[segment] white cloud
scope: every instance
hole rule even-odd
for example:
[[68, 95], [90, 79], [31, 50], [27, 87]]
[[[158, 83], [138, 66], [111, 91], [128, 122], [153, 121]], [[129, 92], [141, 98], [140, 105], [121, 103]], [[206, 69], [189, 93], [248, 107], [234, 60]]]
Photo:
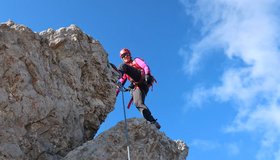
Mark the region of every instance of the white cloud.
[[209, 151], [219, 148], [221, 145], [217, 142], [208, 140], [196, 139], [194, 140], [190, 143], [190, 147], [194, 147], [199, 148], [205, 151]]
[[207, 88], [200, 87], [187, 97], [192, 100], [196, 104], [201, 104], [203, 100], [213, 96], [220, 101], [233, 101], [238, 104], [237, 108], [238, 112], [232, 125], [228, 127], [227, 131], [234, 132], [246, 131], [251, 132], [257, 131], [263, 133], [263, 137], [260, 143], [261, 153], [258, 159], [266, 158], [269, 154], [274, 156], [275, 160], [279, 154], [280, 146], [277, 146], [280, 139], [280, 72], [280, 33], [280, 17], [279, 11], [280, 1], [276, 0], [211, 0], [197, 0], [194, 4], [187, 0], [180, 0], [186, 7], [186, 13], [193, 16], [196, 27], [201, 26], [201, 33], [202, 37], [200, 41], [190, 47], [191, 53], [182, 48], [179, 53], [185, 57], [185, 71], [189, 74], [200, 70], [197, 67], [205, 55], [214, 48], [224, 48], [224, 54], [230, 59], [237, 58], [241, 59], [244, 65], [237, 68], [228, 68], [220, 78], [221, 82], [220, 85]]
[[217, 141], [201, 139], [194, 139], [190, 144], [190, 148], [198, 148], [204, 151], [208, 151], [219, 150], [225, 148], [227, 152], [230, 156], [235, 156], [239, 155], [240, 151], [240, 149], [238, 145], [239, 144], [234, 142], [232, 143], [222, 143]]
[[274, 157], [276, 157], [276, 159], [274, 160], [280, 160], [280, 149], [275, 153]]
[[235, 156], [239, 154], [240, 152], [240, 150], [237, 144], [235, 143], [229, 143], [231, 144], [227, 144], [227, 147], [226, 145], [229, 154]]
[[[201, 108], [203, 103], [205, 103], [205, 102], [211, 93], [208, 92], [212, 92], [210, 90], [206, 90], [206, 89], [202, 87], [199, 87], [195, 89], [192, 93], [193, 94], [187, 94], [185, 95], [186, 101], [187, 102], [189, 103], [186, 106], [194, 108]], [[186, 110], [189, 108], [185, 107]]]

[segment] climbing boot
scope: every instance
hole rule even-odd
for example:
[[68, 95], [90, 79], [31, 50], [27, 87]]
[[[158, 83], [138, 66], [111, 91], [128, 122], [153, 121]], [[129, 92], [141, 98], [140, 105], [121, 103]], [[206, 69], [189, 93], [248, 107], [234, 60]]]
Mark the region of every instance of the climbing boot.
[[161, 128], [160, 124], [156, 121], [152, 121], [154, 122], [150, 122], [156, 126], [156, 128], [160, 129]]

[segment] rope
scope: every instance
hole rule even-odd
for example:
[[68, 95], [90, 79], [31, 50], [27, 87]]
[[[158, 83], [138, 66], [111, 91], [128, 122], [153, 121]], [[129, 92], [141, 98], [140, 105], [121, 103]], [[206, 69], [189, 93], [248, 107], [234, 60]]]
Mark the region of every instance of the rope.
[[126, 138], [127, 150], [128, 160], [130, 160], [130, 156], [129, 143], [128, 131], [127, 124], [126, 112], [124, 98], [124, 88], [122, 87], [121, 89], [122, 95], [123, 109], [124, 113], [125, 127], [125, 134]]

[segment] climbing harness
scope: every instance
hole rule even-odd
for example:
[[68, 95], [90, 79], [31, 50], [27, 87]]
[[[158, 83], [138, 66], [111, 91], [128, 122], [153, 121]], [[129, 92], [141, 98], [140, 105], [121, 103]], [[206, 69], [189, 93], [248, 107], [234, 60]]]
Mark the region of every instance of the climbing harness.
[[127, 148], [127, 152], [128, 160], [130, 160], [130, 156], [129, 141], [128, 131], [127, 124], [126, 111], [124, 97], [124, 92], [127, 90], [123, 87], [120, 88], [120, 89], [122, 93], [123, 110], [124, 114], [125, 126], [125, 132], [126, 140]]
[[128, 109], [130, 109], [130, 107], [133, 101], [133, 97], [132, 96], [127, 106]]

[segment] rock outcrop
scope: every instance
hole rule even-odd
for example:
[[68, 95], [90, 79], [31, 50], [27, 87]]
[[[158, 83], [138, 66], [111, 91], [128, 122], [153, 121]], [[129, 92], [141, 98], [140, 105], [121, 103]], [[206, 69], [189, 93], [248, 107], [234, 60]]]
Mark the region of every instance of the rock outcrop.
[[[124, 122], [120, 123], [111, 129], [91, 140], [108, 114], [113, 110], [115, 103], [115, 85], [116, 77], [108, 61], [108, 55], [100, 43], [84, 33], [78, 27], [74, 25], [56, 30], [49, 29], [37, 34], [27, 27], [10, 21], [0, 24], [0, 144], [0, 160], [32, 160], [89, 159], [126, 159], [126, 144], [124, 133]], [[174, 159], [185, 159], [189, 150], [184, 143], [180, 141], [176, 142], [171, 140], [152, 125], [142, 119], [130, 119], [128, 123], [129, 137], [131, 149], [131, 158], [136, 159], [159, 159], [163, 160]]]
[[[181, 141], [174, 141], [168, 138], [165, 134], [161, 132], [153, 125], [143, 119], [127, 119], [128, 130], [128, 134], [130, 159], [135, 160], [145, 160], [143, 159], [152, 160], [185, 160], [188, 154], [188, 147]], [[70, 152], [63, 160], [75, 160], [79, 159], [84, 160], [123, 160], [128, 158], [127, 141], [125, 131], [125, 121], [119, 123], [114, 127], [102, 133], [93, 140], [86, 143], [82, 146]]]
[[11, 21], [0, 25], [0, 121], [0, 159], [59, 159], [64, 156], [70, 151], [92, 137], [97, 131], [100, 125], [105, 119], [108, 113], [113, 110], [115, 99], [115, 89], [112, 77], [112, 73], [108, 65], [108, 61], [107, 54], [99, 42], [93, 39], [84, 33], [77, 27], [73, 25], [69, 27], [60, 29], [56, 31], [49, 29], [40, 33], [35, 33], [30, 29], [22, 25], [15, 24]]

